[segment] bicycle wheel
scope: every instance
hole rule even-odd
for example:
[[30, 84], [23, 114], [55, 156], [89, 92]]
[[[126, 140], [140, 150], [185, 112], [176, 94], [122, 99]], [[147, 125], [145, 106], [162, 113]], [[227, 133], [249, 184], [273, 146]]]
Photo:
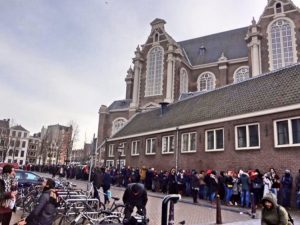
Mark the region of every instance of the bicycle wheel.
[[104, 217], [96, 224], [116, 224], [121, 223], [121, 220], [118, 216], [114, 215], [109, 215]]
[[30, 213], [34, 208], [36, 204], [36, 202], [33, 196], [29, 195], [31, 196], [27, 196], [24, 200], [23, 204], [24, 210], [25, 212]]
[[120, 215], [124, 215], [125, 205], [119, 204], [121, 205], [116, 205], [112, 210], [112, 212], [116, 212], [122, 214]]

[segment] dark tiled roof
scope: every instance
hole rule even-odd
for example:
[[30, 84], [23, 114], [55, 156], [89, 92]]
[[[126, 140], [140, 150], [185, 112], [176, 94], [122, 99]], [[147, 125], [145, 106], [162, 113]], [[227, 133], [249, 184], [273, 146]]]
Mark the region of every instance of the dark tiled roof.
[[[235, 59], [239, 58], [248, 57], [248, 48], [245, 39], [248, 29], [247, 27], [237, 29], [210, 35], [180, 42], [178, 43], [184, 50], [189, 60], [193, 66], [215, 62], [220, 58], [223, 51], [225, 56], [229, 59]], [[204, 54], [199, 53], [202, 46], [206, 48]]]
[[28, 132], [28, 130], [27, 130], [20, 125], [17, 125], [10, 128], [13, 130], [25, 131]]
[[108, 108], [108, 110], [117, 110], [128, 109], [132, 100], [131, 99], [127, 99], [125, 100], [118, 100], [113, 102]]
[[164, 115], [160, 116], [160, 109], [137, 114], [123, 129], [116, 133], [114, 137], [119, 137], [169, 128], [173, 128], [177, 126], [191, 124], [201, 122], [254, 112], [285, 106], [296, 104], [300, 104], [300, 63], [292, 66], [256, 77], [237, 84], [233, 84], [193, 97], [168, 105], [167, 110]]

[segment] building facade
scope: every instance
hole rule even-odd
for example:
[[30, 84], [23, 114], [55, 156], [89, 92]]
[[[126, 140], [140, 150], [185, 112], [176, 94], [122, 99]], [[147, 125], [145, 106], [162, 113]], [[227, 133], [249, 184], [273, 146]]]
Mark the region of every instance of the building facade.
[[57, 124], [55, 125], [50, 125], [46, 128], [43, 127], [41, 133], [41, 146], [42, 164], [58, 164], [62, 165], [69, 162], [71, 153], [72, 139], [72, 126], [64, 126]]
[[17, 163], [21, 166], [26, 164], [27, 151], [28, 147], [29, 135], [29, 131], [19, 125], [10, 128], [9, 143], [9, 147], [6, 158], [5, 162], [12, 163]]
[[1, 162], [4, 162], [5, 160], [8, 149], [9, 143], [9, 124], [10, 120], [8, 119], [2, 119], [4, 120], [0, 120], [0, 156]]
[[28, 143], [27, 158], [27, 163], [31, 164], [40, 165], [41, 165], [41, 138], [40, 133], [36, 133], [38, 134], [33, 134], [33, 135], [29, 137]]
[[114, 101], [109, 107], [102, 105], [99, 111], [98, 138], [98, 147], [100, 158], [107, 165], [116, 165], [121, 159], [123, 164], [134, 166], [147, 166], [159, 169], [168, 169], [172, 167], [190, 169], [214, 168], [219, 170], [256, 168], [267, 169], [272, 166], [281, 170], [288, 168], [297, 171], [299, 148], [299, 116], [299, 78], [300, 26], [300, 11], [291, 0], [283, 0], [279, 1], [269, 0], [258, 21], [253, 20], [249, 26], [180, 42], [175, 41], [165, 30], [165, 20], [155, 19], [151, 24], [151, 31], [145, 43], [136, 49], [132, 67], [127, 72], [126, 81], [126, 99]]

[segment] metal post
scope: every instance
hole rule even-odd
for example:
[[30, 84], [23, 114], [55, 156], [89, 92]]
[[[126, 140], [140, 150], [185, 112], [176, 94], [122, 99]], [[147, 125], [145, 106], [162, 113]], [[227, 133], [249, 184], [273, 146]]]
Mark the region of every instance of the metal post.
[[[174, 206], [172, 209], [173, 211], [171, 211], [171, 208], [168, 210], [169, 203], [170, 201], [173, 202], [173, 207], [175, 203], [176, 203], [181, 199], [181, 195], [177, 194], [171, 194], [173, 195], [168, 195], [164, 197], [162, 204], [162, 210], [161, 221], [161, 225], [170, 225], [170, 223], [168, 223], [173, 221], [168, 221], [168, 214], [173, 214], [173, 219], [174, 217]], [[174, 225], [174, 220], [173, 223]]]
[[216, 200], [216, 224], [222, 224], [222, 220], [221, 209], [221, 204], [220, 197], [221, 196], [217, 195]]
[[253, 220], [256, 216], [256, 208], [254, 195], [251, 191], [250, 198], [251, 196], [251, 218], [253, 218]]

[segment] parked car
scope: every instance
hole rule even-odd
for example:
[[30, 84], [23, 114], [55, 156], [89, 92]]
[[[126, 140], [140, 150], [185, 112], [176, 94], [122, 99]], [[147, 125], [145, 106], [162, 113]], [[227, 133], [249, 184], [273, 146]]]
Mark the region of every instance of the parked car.
[[44, 179], [44, 178], [30, 171], [18, 170], [16, 170], [16, 177], [18, 181], [18, 185], [19, 187], [23, 186], [24, 187], [28, 187], [32, 185], [41, 185], [43, 183]]

